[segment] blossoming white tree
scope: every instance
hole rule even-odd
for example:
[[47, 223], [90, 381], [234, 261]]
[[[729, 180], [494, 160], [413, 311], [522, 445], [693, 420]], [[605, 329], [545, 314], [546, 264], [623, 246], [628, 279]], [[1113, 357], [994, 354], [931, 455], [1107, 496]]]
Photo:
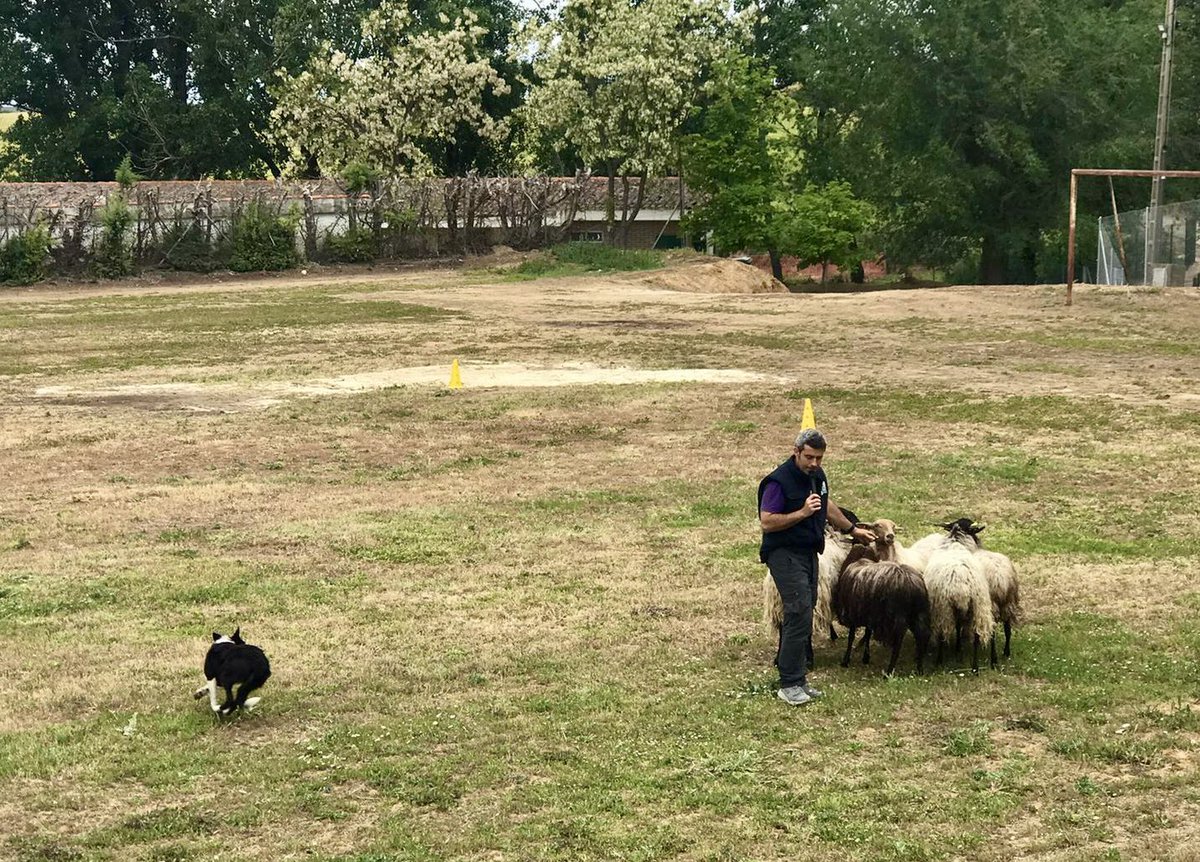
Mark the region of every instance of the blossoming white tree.
[[502, 96], [509, 88], [479, 48], [485, 32], [469, 8], [452, 21], [443, 15], [444, 31], [422, 31], [415, 29], [411, 12], [404, 3], [386, 0], [362, 20], [362, 49], [353, 57], [325, 42], [303, 70], [294, 75], [283, 69], [275, 93], [278, 103], [272, 114], [272, 131], [297, 159], [315, 160], [324, 175], [340, 174], [348, 165], [363, 165], [389, 176], [430, 174], [433, 168], [426, 148], [433, 143], [451, 140], [460, 123], [469, 123], [483, 135], [493, 133], [495, 124], [481, 104], [486, 92]]
[[[617, 176], [623, 181], [622, 244], [627, 244], [629, 227], [641, 206], [645, 177], [663, 173], [676, 164], [678, 136], [697, 100], [706, 68], [733, 35], [736, 23], [727, 18], [719, 0], [567, 0], [557, 18], [528, 26], [516, 48], [532, 60], [533, 82], [521, 115], [531, 133], [544, 137], [553, 147], [572, 147], [589, 169], [603, 170], [609, 178], [607, 205], [607, 241], [615, 244], [615, 185]], [[629, 178], [640, 177], [634, 199], [629, 201]]]

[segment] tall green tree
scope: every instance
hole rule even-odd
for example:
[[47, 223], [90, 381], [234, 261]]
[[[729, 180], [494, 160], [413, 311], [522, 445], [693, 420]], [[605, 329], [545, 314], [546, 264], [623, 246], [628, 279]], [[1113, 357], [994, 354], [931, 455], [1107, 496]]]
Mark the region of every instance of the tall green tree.
[[727, 251], [769, 252], [775, 277], [782, 278], [779, 249], [783, 225], [777, 200], [787, 192], [789, 181], [784, 143], [778, 140], [781, 122], [794, 117], [795, 103], [775, 88], [775, 76], [759, 62], [739, 51], [728, 51], [715, 62], [698, 114], [696, 131], [684, 138], [684, 173], [688, 186], [700, 201], [684, 218], [688, 233], [707, 233], [716, 248]]
[[885, 248], [891, 262], [945, 264], [974, 256], [979, 260], [978, 280], [988, 283], [1031, 279], [1043, 230], [1063, 222], [1069, 169], [1106, 153], [1124, 150], [1153, 119], [1154, 46], [1139, 28], [1154, 20], [1148, 0], [1062, 0], [848, 0], [801, 3], [768, 3], [776, 22], [789, 16], [804, 21], [789, 34], [776, 24], [761, 49], [802, 88], [802, 98], [815, 118], [808, 147], [810, 179], [820, 182], [842, 177], [878, 205]]
[[[351, 57], [361, 50], [360, 19], [379, 3], [375, 0], [91, 0], [0, 0], [0, 100], [30, 112], [8, 135], [17, 146], [0, 155], [0, 172], [34, 180], [109, 180], [126, 152], [146, 176], [160, 178], [261, 176], [280, 173], [285, 154], [267, 134], [274, 99], [269, 89], [279, 68], [301, 69], [318, 46], [329, 41]], [[502, 57], [517, 16], [512, 0], [473, 0], [468, 5], [487, 23], [491, 52]], [[436, 157], [454, 171], [497, 161], [484, 142], [465, 131], [443, 147]], [[442, 28], [442, 13], [461, 9], [445, 0], [413, 0], [411, 12], [422, 28]], [[513, 103], [501, 99], [488, 108], [494, 117], [508, 113]]]

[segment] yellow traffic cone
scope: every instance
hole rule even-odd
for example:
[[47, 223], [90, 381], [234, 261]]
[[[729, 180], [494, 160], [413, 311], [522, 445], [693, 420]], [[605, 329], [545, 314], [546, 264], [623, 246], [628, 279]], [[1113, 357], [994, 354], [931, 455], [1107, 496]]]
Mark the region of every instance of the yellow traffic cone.
[[460, 389], [464, 387], [461, 379], [458, 360], [455, 358], [452, 363], [450, 375], [449, 386], [450, 389]]
[[803, 412], [801, 430], [815, 429], [816, 425], [810, 400], [805, 397]]

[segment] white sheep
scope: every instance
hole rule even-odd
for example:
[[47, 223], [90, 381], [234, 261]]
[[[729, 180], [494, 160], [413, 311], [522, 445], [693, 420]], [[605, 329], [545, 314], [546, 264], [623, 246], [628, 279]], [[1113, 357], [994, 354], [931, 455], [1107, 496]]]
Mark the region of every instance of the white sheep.
[[961, 647], [962, 637], [968, 633], [972, 638], [972, 669], [977, 672], [979, 646], [984, 642], [992, 643], [991, 664], [996, 665], [995, 649], [992, 640], [994, 629], [991, 597], [987, 577], [982, 563], [971, 548], [961, 542], [964, 534], [956, 524], [950, 531], [950, 541], [935, 550], [929, 558], [924, 571], [924, 578], [930, 600], [932, 633], [937, 640], [937, 662], [941, 662], [945, 643], [953, 637], [957, 648]]
[[929, 534], [916, 541], [911, 547], [901, 548], [899, 555], [901, 561], [923, 572], [927, 565], [930, 557], [935, 551], [946, 545], [949, 537], [943, 532]]
[[[1020, 599], [1019, 584], [1014, 564], [1007, 555], [983, 548], [979, 535], [987, 526], [982, 524], [975, 524], [968, 518], [961, 518], [942, 526], [961, 544], [970, 549], [981, 563], [988, 583], [994, 621], [1003, 625], [1005, 637], [1003, 656], [1008, 659], [1011, 654], [1011, 640], [1012, 628], [1021, 622], [1023, 615]], [[994, 639], [991, 648], [993, 665], [996, 661]]]

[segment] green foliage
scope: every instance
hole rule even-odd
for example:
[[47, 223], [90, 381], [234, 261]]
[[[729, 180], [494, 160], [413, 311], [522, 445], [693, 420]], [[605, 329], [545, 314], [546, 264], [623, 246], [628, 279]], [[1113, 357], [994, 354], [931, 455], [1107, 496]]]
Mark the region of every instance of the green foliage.
[[790, 38], [774, 30], [781, 41], [771, 49], [785, 53], [827, 135], [811, 151], [831, 154], [827, 164], [880, 208], [882, 241], [892, 264], [922, 263], [942, 267], [979, 248], [979, 281], [986, 283], [1032, 279], [1040, 231], [1063, 223], [1069, 168], [1088, 162], [1091, 153], [1120, 154], [1122, 137], [1141, 136], [1154, 123], [1154, 78], [1159, 48], [1152, 36], [1156, 12], [1145, 2], [1110, 4], [1072, 0], [1054, 4], [1031, 0], [984, 0], [974, 3], [893, 4], [885, 0], [847, 0], [812, 16], [812, 27]]
[[211, 242], [200, 225], [193, 222], [175, 224], [164, 232], [162, 243], [163, 261], [167, 266], [178, 270], [196, 272], [211, 272], [228, 266], [230, 254], [228, 243], [223, 241]]
[[580, 242], [573, 242], [555, 246], [550, 252], [561, 263], [578, 265], [589, 271], [629, 271], [655, 269], [662, 265], [662, 254], [647, 250], [621, 250], [600, 243]]
[[117, 168], [115, 174], [114, 178], [121, 188], [123, 193], [127, 194], [142, 177], [133, 170], [131, 156], [127, 153]]
[[96, 274], [104, 278], [118, 278], [132, 274], [134, 270], [133, 259], [129, 241], [130, 229], [134, 221], [134, 215], [123, 193], [111, 194], [99, 215], [101, 231], [94, 250], [93, 265]]
[[664, 265], [661, 253], [649, 250], [624, 250], [600, 243], [584, 242], [573, 242], [552, 247], [547, 254], [537, 256], [523, 262], [510, 273], [519, 280], [553, 276], [574, 275], [586, 273], [636, 271], [655, 269]]
[[783, 222], [780, 250], [795, 254], [804, 264], [821, 263], [834, 263], [847, 270], [863, 258], [863, 246], [860, 240], [873, 220], [873, 207], [855, 197], [848, 183], [835, 181], [820, 187], [809, 185], [802, 194], [776, 205], [782, 210], [780, 217]]
[[360, 161], [355, 161], [345, 166], [341, 172], [341, 178], [348, 194], [358, 194], [366, 190], [379, 180], [380, 172], [375, 168]]
[[0, 281], [13, 284], [31, 284], [43, 278], [51, 242], [49, 231], [44, 225], [38, 224], [17, 235], [7, 238], [0, 246]]
[[343, 233], [331, 233], [326, 239], [324, 247], [324, 255], [330, 262], [363, 263], [374, 261], [377, 253], [375, 235], [371, 230], [363, 228], [351, 228]]
[[260, 204], [252, 203], [234, 220], [231, 233], [231, 248], [230, 268], [237, 272], [256, 271], [273, 271], [291, 268], [299, 264], [299, 256], [295, 244], [297, 219], [294, 215], [280, 216], [272, 213]]
[[767, 251], [777, 249], [780, 230], [778, 209], [772, 203], [782, 190], [783, 172], [778, 154], [769, 143], [775, 118], [794, 105], [774, 91], [772, 73], [738, 52], [729, 52], [719, 59], [705, 93], [707, 101], [699, 114], [700, 130], [684, 139], [685, 173], [689, 187], [703, 198], [684, 218], [685, 231], [692, 234], [711, 232], [714, 244], [721, 250]]

